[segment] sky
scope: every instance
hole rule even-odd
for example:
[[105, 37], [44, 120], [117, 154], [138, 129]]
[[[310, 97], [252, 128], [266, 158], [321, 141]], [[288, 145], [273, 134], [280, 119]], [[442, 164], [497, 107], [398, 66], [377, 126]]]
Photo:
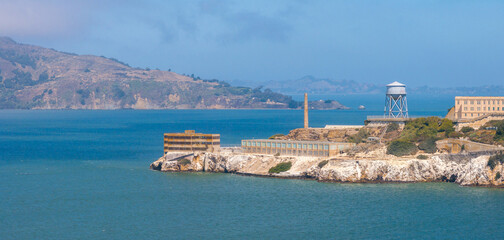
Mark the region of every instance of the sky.
[[402, 82], [410, 86], [429, 86], [436, 87], [502, 85], [504, 73], [504, 1], [428, 0], [391, 1], [359, 0], [340, 1], [336, 0], [307, 1], [303, 0], [209, 0], [153, 1], [106, 0], [0, 0], [0, 36], [8, 36], [19, 42], [38, 45], [67, 52], [112, 57], [136, 67], [166, 70], [199, 76], [205, 79], [248, 82], [284, 81], [310, 75], [321, 78], [343, 79], [366, 83], [384, 84], [394, 81]]

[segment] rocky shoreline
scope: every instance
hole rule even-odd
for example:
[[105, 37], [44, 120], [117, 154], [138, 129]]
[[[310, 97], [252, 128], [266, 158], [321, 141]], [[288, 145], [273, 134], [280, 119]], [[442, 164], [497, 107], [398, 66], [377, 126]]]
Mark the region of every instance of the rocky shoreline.
[[[453, 182], [463, 186], [475, 186], [504, 187], [503, 178], [504, 174], [503, 167], [500, 163], [492, 170], [487, 165], [489, 157], [488, 153], [458, 154], [444, 154], [434, 155], [424, 160], [413, 158], [369, 159], [352, 160], [348, 159], [326, 159], [310, 157], [278, 156], [236, 153], [224, 151], [220, 153], [201, 152], [192, 154], [184, 153], [170, 153], [160, 158], [150, 165], [150, 169], [166, 172], [209, 172], [232, 173], [250, 176], [311, 179], [323, 182], [370, 183], [400, 183], [423, 182]], [[268, 173], [269, 169], [283, 162], [291, 162], [292, 166], [288, 171], [277, 173]], [[321, 164], [325, 159], [327, 163]]]

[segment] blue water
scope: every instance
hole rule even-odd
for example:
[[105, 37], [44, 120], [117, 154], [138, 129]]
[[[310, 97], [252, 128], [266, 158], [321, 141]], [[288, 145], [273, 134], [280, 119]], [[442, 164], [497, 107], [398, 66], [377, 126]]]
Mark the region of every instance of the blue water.
[[[263, 138], [278, 133], [287, 133], [290, 129], [302, 126], [302, 112], [285, 110], [187, 110], [139, 111], [37, 111], [1, 110], [0, 116], [0, 239], [265, 239], [349, 239], [424, 239], [502, 239], [504, 235], [504, 189], [462, 187], [447, 183], [391, 184], [355, 184], [321, 183], [313, 181], [259, 178], [225, 174], [199, 173], [163, 173], [148, 170], [149, 164], [162, 155], [162, 133], [192, 129], [202, 132], [222, 133], [222, 144], [238, 144], [241, 138]], [[310, 125], [320, 127], [329, 124], [361, 124], [367, 115], [380, 114], [379, 109], [362, 111], [355, 110], [337, 111], [311, 111]], [[440, 103], [437, 108], [428, 105], [429, 110], [412, 111], [413, 115], [444, 115], [447, 107]]]

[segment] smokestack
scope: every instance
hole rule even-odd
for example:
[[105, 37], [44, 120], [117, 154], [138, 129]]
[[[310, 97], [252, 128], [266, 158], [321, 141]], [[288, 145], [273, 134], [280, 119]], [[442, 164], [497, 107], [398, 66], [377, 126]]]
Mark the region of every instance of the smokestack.
[[309, 126], [308, 121], [308, 102], [307, 93], [305, 93], [304, 96], [304, 127], [306, 130]]

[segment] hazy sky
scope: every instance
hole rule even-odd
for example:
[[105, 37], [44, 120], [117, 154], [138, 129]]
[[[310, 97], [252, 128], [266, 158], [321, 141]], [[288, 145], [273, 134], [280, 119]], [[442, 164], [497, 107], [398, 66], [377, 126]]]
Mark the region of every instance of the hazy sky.
[[503, 84], [504, 77], [504, 1], [452, 1], [448, 0], [390, 1], [338, 1], [254, 0], [228, 1], [224, 0], [202, 1], [160, 1], [26, 0], [0, 0], [0, 35], [9, 36], [18, 41], [80, 54], [91, 54], [117, 58], [134, 66], [167, 69], [180, 73], [194, 74], [203, 78], [216, 78], [221, 80], [262, 81], [296, 79], [308, 74], [323, 78], [343, 79], [382, 84], [397, 80], [413, 86], [426, 85], [434, 86]]

